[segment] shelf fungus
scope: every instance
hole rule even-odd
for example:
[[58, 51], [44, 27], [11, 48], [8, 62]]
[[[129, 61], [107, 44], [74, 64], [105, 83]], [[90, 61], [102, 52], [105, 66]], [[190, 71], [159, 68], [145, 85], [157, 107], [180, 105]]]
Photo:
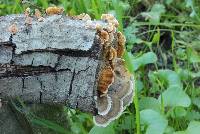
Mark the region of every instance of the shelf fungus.
[[49, 15], [56, 15], [57, 14], [58, 15], [63, 13], [64, 12], [64, 8], [60, 7], [52, 6], [54, 7], [48, 7], [46, 10], [46, 14]]
[[[118, 118], [129, 104], [132, 103], [132, 102], [134, 94], [134, 79], [132, 75], [130, 73], [125, 66], [125, 62], [122, 58], [124, 52], [125, 46], [125, 40], [126, 42], [125, 36], [120, 32], [115, 31], [117, 30], [109, 30], [112, 29], [117, 29], [118, 25], [118, 23], [116, 19], [111, 15], [107, 14], [103, 14], [101, 18], [109, 24], [107, 28], [106, 26], [99, 30], [99, 36], [100, 38], [103, 51], [103, 64], [101, 68], [102, 68], [99, 74], [98, 85], [98, 95], [96, 98], [96, 105], [98, 112], [98, 114], [93, 117], [94, 123], [98, 126], [105, 127], [112, 121]], [[113, 37], [117, 37], [117, 41], [115, 41], [111, 39], [109, 39]], [[112, 26], [112, 28], [108, 27], [111, 26]]]

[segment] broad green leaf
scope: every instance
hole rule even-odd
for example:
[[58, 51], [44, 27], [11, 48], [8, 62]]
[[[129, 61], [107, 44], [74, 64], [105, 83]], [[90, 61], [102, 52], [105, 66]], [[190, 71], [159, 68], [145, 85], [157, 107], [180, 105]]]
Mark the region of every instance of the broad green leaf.
[[188, 111], [186, 117], [186, 119], [190, 121], [195, 120], [200, 120], [200, 113], [198, 111], [192, 110], [193, 111]]
[[174, 118], [181, 118], [185, 116], [186, 116], [187, 112], [186, 111], [183, 107], [176, 107], [172, 110], [171, 115], [171, 117]]
[[163, 13], [165, 13], [165, 9], [164, 5], [160, 4], [154, 4], [150, 12], [144, 12], [140, 14], [146, 18], [146, 19], [150, 20], [151, 23], [156, 24], [160, 22], [160, 15]]
[[173, 134], [188, 134], [184, 131], [176, 131], [178, 132], [174, 132]]
[[140, 112], [142, 110], [149, 109], [156, 110], [154, 111], [160, 112], [160, 104], [158, 100], [152, 97], [144, 97], [140, 99], [139, 102]]
[[[164, 105], [164, 106], [177, 107], [175, 106], [189, 107], [191, 103], [190, 97], [183, 91], [181, 87], [177, 86], [171, 86], [166, 90], [162, 93], [162, 94]], [[161, 100], [161, 96], [159, 96], [159, 100]]]
[[154, 72], [154, 76], [155, 75], [162, 80], [166, 82], [167, 82], [168, 86], [168, 87], [176, 85], [177, 86], [181, 88], [183, 87], [181, 86], [183, 86], [181, 81], [177, 73], [171, 70], [166, 70], [168, 69], [164, 70], [160, 70], [156, 72]]
[[186, 69], [182, 69], [180, 67], [177, 71], [178, 74], [182, 81], [183, 80], [191, 80], [191, 79], [200, 77], [200, 71], [198, 72], [193, 72]]
[[188, 134], [199, 134], [200, 132], [200, 122], [196, 121], [191, 121], [189, 124], [189, 125], [186, 131], [187, 133]]
[[148, 52], [139, 57], [133, 59], [132, 62], [134, 71], [135, 71], [141, 66], [143, 66], [147, 64], [154, 63], [157, 61], [157, 57], [155, 53], [151, 52]]
[[175, 131], [173, 127], [169, 126], [167, 126], [167, 128], [165, 130], [164, 134], [171, 134]]
[[198, 107], [200, 110], [200, 97], [194, 97], [196, 98], [192, 98], [192, 103]]
[[95, 126], [90, 130], [89, 134], [115, 134], [115, 132], [112, 124], [107, 125], [109, 126], [103, 128], [101, 127]]
[[163, 134], [163, 133], [165, 130], [167, 126], [168, 122], [163, 115], [160, 114], [160, 113], [150, 109], [145, 109], [147, 110], [142, 110], [140, 113], [141, 123], [147, 125], [146, 133], [144, 134]]
[[140, 92], [144, 87], [144, 85], [142, 81], [138, 79], [135, 81], [135, 85], [138, 92]]
[[200, 132], [200, 122], [196, 121], [191, 121], [188, 126], [188, 128], [184, 131], [180, 131], [173, 133], [176, 134], [199, 134]]

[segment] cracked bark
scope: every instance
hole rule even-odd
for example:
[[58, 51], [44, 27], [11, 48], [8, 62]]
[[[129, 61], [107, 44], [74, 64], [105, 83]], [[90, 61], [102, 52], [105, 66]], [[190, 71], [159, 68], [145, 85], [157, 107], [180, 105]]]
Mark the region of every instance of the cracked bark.
[[[101, 53], [100, 40], [97, 38], [95, 29], [90, 29], [86, 28], [86, 21], [74, 20], [62, 15], [46, 16], [44, 22], [38, 22], [34, 17], [33, 20], [32, 25], [25, 25], [25, 15], [18, 15], [9, 15], [0, 17], [0, 97], [3, 101], [9, 98], [14, 98], [18, 96], [27, 102], [35, 103], [56, 104], [63, 104], [72, 108], [95, 114], [96, 112], [94, 97], [96, 94], [96, 82], [101, 62]], [[8, 27], [14, 23], [18, 26], [18, 32], [14, 35], [8, 32]], [[108, 25], [103, 22], [98, 22], [104, 25]]]

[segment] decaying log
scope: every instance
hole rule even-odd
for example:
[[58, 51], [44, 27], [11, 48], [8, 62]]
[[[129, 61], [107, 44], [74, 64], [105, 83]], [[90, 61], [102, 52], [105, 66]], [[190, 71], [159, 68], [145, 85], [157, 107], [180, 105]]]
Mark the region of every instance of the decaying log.
[[[101, 53], [100, 41], [96, 34], [96, 29], [88, 28], [86, 22], [81, 20], [75, 20], [65, 16], [60, 15], [46, 16], [43, 22], [40, 22], [34, 17], [31, 25], [25, 23], [25, 15], [9, 15], [0, 17], [0, 96], [4, 101], [6, 98], [20, 96], [24, 101], [35, 103], [44, 103], [65, 104], [70, 107], [92, 113], [96, 112], [94, 96], [96, 95], [97, 82], [96, 82], [99, 71], [99, 67], [101, 63]], [[8, 29], [12, 24], [16, 24], [18, 32], [15, 34], [10, 33]], [[103, 21], [98, 23], [106, 25]]]

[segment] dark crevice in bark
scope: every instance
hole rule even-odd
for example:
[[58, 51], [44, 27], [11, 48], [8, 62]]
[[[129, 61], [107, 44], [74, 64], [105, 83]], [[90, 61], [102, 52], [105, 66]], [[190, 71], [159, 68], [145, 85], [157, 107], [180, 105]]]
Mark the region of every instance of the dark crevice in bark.
[[71, 95], [72, 91], [74, 78], [76, 74], [75, 72], [75, 68], [73, 71], [72, 78], [70, 83], [69, 92], [69, 97]]
[[[78, 108], [78, 104], [79, 104], [77, 100], [77, 102], [75, 108]], [[78, 98], [78, 97], [77, 96], [77, 98]]]
[[40, 91], [40, 92], [39, 96], [40, 94], [39, 101], [40, 105], [42, 102], [42, 94], [43, 96], [42, 91]]
[[56, 63], [55, 64], [54, 68], [57, 68], [60, 64], [60, 60], [62, 56], [60, 55], [58, 55], [58, 58]]
[[24, 79], [26, 78], [22, 77], [22, 94], [23, 92], [25, 87], [24, 83]]
[[[31, 54], [35, 52], [50, 52], [55, 54], [68, 56], [75, 57], [91, 57], [95, 59], [98, 59], [98, 57], [101, 47], [100, 49], [100, 44], [98, 40], [99, 39], [95, 39], [95, 42], [93, 43], [97, 43], [95, 45], [93, 44], [91, 48], [88, 50], [87, 51], [83, 50], [69, 49], [65, 48], [67, 49], [56, 49], [52, 48], [48, 49], [42, 49], [28, 50], [24, 52], [23, 52], [20, 54], [18, 54], [19, 56], [25, 54]], [[9, 47], [13, 47], [13, 55], [15, 54], [15, 50], [16, 46], [13, 42], [12, 44], [12, 34], [10, 38], [10, 41], [6, 42], [0, 42], [0, 45], [9, 46]]]
[[0, 73], [0, 80], [1, 78], [12, 77], [17, 77], [30, 76], [37, 75], [35, 76], [46, 73], [50, 73], [65, 71], [71, 71], [71, 70], [67, 68], [67, 69], [54, 70], [56, 69], [49, 66], [39, 66], [35, 67], [30, 65], [26, 66], [19, 66], [15, 65], [17, 66], [11, 66], [10, 68], [6, 67], [5, 68], [1, 67], [0, 69], [6, 69], [7, 71], [3, 73]]
[[34, 57], [31, 62], [31, 67], [33, 65], [34, 59]]
[[87, 67], [86, 69], [78, 71], [76, 74], [77, 75], [79, 75], [79, 73], [87, 71], [90, 67], [91, 66]]

